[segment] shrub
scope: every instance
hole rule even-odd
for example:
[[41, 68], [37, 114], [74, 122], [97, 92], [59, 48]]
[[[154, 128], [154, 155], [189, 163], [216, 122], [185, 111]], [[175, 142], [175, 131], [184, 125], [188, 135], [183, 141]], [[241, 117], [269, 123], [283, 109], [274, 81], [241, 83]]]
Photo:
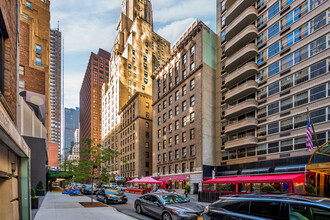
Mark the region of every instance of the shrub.
[[39, 181], [37, 185], [37, 190], [40, 191], [44, 191], [44, 189], [42, 181]]
[[267, 184], [263, 185], [261, 188], [261, 192], [266, 193], [275, 193], [276, 192], [276, 188], [275, 190], [274, 186]]
[[34, 199], [38, 198], [36, 195], [35, 191], [32, 187], [31, 190], [31, 198]]
[[317, 194], [317, 190], [316, 189], [313, 185], [309, 184], [306, 184], [306, 193], [309, 194]]
[[186, 185], [184, 188], [187, 193], [190, 193], [191, 188], [190, 185]]

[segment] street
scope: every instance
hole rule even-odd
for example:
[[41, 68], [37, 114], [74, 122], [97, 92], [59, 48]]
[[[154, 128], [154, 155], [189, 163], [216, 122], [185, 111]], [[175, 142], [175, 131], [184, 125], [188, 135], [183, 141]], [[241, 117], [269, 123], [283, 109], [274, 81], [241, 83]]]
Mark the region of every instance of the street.
[[[125, 204], [121, 204], [109, 205], [116, 209], [120, 212], [140, 220], [151, 220], [155, 218], [145, 215], [138, 214], [135, 210], [134, 203], [135, 200], [141, 196], [142, 195], [137, 194], [127, 193], [124, 194], [128, 197], [128, 202]], [[197, 197], [196, 195], [190, 195], [189, 198], [192, 202], [197, 202]], [[208, 203], [202, 203], [198, 202], [200, 204], [204, 206], [208, 205]], [[94, 194], [94, 199], [96, 198]], [[91, 196], [89, 195], [88, 195], [89, 197]]]

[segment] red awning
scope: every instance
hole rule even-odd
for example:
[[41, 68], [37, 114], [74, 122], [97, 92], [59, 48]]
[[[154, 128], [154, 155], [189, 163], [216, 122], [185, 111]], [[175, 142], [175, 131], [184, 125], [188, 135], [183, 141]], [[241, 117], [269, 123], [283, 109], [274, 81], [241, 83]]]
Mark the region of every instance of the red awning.
[[258, 183], [283, 182], [304, 183], [305, 181], [305, 175], [303, 174], [270, 174], [272, 175], [267, 175], [247, 176], [226, 177], [221, 177], [204, 181], [203, 182], [204, 184], [223, 183]]
[[171, 180], [172, 176], [162, 176], [164, 177], [159, 177], [161, 178], [157, 181], [167, 181]]
[[177, 176], [172, 176], [171, 181], [182, 181], [186, 180], [189, 176], [190, 175], [175, 175]]

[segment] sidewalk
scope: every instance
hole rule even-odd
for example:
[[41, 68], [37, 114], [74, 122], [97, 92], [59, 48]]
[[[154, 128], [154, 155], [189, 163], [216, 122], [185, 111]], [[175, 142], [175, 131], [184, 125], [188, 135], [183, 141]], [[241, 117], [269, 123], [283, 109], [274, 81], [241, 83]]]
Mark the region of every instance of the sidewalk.
[[90, 198], [83, 196], [72, 197], [68, 195], [63, 195], [59, 192], [48, 192], [43, 202], [34, 219], [35, 220], [72, 220], [76, 219], [83, 220], [96, 220], [113, 219], [130, 220], [135, 219], [119, 212], [115, 208], [108, 206], [109, 207], [93, 208], [85, 208], [78, 202], [90, 202]]

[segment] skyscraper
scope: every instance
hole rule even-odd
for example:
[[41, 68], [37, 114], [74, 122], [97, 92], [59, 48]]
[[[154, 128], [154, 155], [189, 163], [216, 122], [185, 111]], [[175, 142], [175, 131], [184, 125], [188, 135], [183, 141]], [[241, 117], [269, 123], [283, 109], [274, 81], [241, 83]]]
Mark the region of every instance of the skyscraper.
[[78, 130], [79, 126], [79, 109], [77, 106], [75, 109], [71, 108], [65, 108], [65, 127], [64, 138], [63, 157], [64, 159], [67, 158], [67, 157], [70, 153], [71, 148], [74, 146], [74, 134], [77, 128]]
[[109, 81], [109, 65], [110, 53], [100, 48], [97, 54], [92, 52], [90, 57], [86, 71], [80, 91], [80, 141], [87, 138], [93, 140], [93, 144], [101, 144], [101, 104], [101, 92], [103, 84]]
[[[122, 4], [122, 9], [116, 31], [116, 37], [111, 54], [110, 65], [110, 82], [103, 86], [102, 91], [102, 140], [105, 147], [110, 147], [114, 150], [121, 151], [123, 144], [119, 142], [119, 137], [116, 133], [122, 129], [125, 124], [119, 125], [121, 118], [120, 114], [118, 114], [131, 98], [138, 92], [145, 93], [151, 96], [152, 92], [151, 74], [167, 57], [170, 52], [170, 43], [158, 35], [153, 30], [153, 19], [151, 2], [148, 0], [141, 1], [137, 0], [124, 0]], [[119, 164], [115, 162], [109, 165], [113, 167], [112, 172], [117, 172], [119, 168]], [[143, 145], [135, 147], [136, 151]], [[135, 119], [129, 118], [130, 122]]]
[[[309, 108], [314, 125], [319, 145], [330, 139], [329, 105], [330, 101], [329, 52], [329, 14], [330, 2], [325, 0], [319, 1], [305, 1], [301, 0], [291, 1], [253, 1], [249, 0], [237, 1], [226, 1], [218, 0], [217, 22], [217, 32], [220, 38], [218, 49], [217, 103], [219, 103], [216, 116], [217, 122], [217, 160], [216, 175], [221, 176], [243, 174], [303, 172], [311, 154], [306, 149], [307, 108]], [[324, 174], [317, 174], [319, 180], [324, 179]], [[314, 147], [318, 146], [314, 139]]]
[[51, 138], [50, 142], [58, 144], [58, 154], [61, 155], [61, 107], [62, 109], [61, 100], [61, 92], [62, 88], [61, 87], [62, 81], [61, 60], [62, 54], [61, 33], [58, 28], [56, 29], [51, 29], [50, 32], [50, 95], [51, 117]]

